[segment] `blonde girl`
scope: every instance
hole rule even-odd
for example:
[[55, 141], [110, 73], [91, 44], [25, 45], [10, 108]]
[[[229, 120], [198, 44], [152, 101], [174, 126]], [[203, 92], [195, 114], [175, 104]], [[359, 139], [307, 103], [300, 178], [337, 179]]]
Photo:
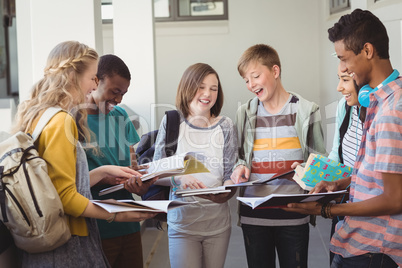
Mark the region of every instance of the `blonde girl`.
[[113, 180], [117, 177], [129, 179], [140, 174], [127, 168], [112, 166], [103, 166], [90, 172], [89, 173], [85, 153], [81, 145], [81, 141], [90, 141], [90, 136], [86, 121], [86, 111], [80, 106], [85, 103], [87, 95], [96, 88], [96, 78], [98, 55], [96, 51], [81, 43], [74, 41], [67, 41], [59, 44], [50, 52], [44, 72], [43, 78], [34, 86], [30, 99], [21, 103], [18, 108], [15, 131], [23, 131], [31, 134], [42, 113], [49, 107], [60, 106], [64, 111], [60, 112], [53, 117], [43, 130], [35, 144], [41, 157], [47, 161], [49, 175], [61, 199], [72, 236], [68, 242], [52, 251], [36, 254], [30, 254], [21, 250], [21, 256], [20, 260], [23, 267], [110, 267], [103, 255], [96, 223], [94, 218], [112, 221], [139, 221], [154, 216], [153, 214], [132, 212], [111, 214], [91, 203], [90, 186], [102, 179], [108, 179]]

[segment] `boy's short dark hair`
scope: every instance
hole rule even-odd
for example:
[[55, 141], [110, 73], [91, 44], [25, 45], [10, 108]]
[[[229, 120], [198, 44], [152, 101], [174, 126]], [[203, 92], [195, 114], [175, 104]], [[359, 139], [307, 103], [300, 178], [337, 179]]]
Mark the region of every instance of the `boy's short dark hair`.
[[365, 43], [369, 43], [373, 45], [380, 59], [389, 59], [389, 40], [386, 29], [382, 22], [373, 14], [367, 10], [356, 9], [350, 14], [344, 15], [339, 20], [332, 28], [328, 29], [329, 36], [329, 40], [333, 42], [343, 40], [346, 49], [353, 51], [355, 55], [359, 55], [363, 48]]
[[256, 61], [263, 65], [267, 67], [271, 70], [274, 65], [280, 66], [279, 67], [282, 72], [280, 60], [278, 53], [273, 47], [265, 44], [257, 44], [250, 47], [243, 53], [238, 62], [238, 66], [237, 66], [239, 74], [243, 76], [250, 62]]
[[129, 70], [127, 66], [122, 59], [115, 55], [109, 54], [100, 57], [99, 60], [97, 74], [97, 78], [100, 80], [104, 79], [105, 76], [110, 77], [115, 76], [113, 75], [118, 75], [130, 81], [131, 79], [131, 75]]
[[203, 63], [197, 63], [190, 66], [185, 70], [178, 86], [176, 100], [176, 106], [182, 113], [185, 118], [190, 114], [190, 104], [197, 92], [199, 87], [203, 81], [205, 77], [210, 74], [214, 74], [217, 78], [218, 82], [218, 93], [216, 102], [210, 111], [211, 115], [215, 116], [217, 117], [220, 113], [223, 105], [224, 99], [223, 92], [221, 84], [219, 77], [217, 73], [210, 65]]

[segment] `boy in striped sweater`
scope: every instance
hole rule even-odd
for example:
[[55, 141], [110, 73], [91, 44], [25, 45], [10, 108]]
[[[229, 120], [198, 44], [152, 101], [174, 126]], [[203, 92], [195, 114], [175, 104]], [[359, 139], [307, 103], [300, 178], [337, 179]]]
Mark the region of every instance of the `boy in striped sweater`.
[[[231, 179], [236, 183], [248, 180], [266, 179], [274, 174], [283, 172], [294, 168], [296, 164], [306, 161], [310, 153], [326, 154], [324, 143], [319, 107], [314, 103], [306, 100], [296, 93], [287, 92], [281, 82], [281, 65], [279, 56], [275, 49], [265, 44], [259, 44], [251, 47], [244, 52], [238, 63], [238, 71], [245, 81], [248, 90], [256, 96], [238, 109], [236, 118], [239, 146], [239, 158], [235, 166]], [[239, 204], [239, 219], [243, 232], [248, 263], [248, 267], [275, 267], [276, 250], [281, 267], [307, 267], [308, 246], [309, 238], [309, 216], [297, 213], [291, 213], [275, 208], [259, 209], [253, 210], [247, 206]], [[255, 196], [262, 197], [273, 193], [288, 194], [297, 194], [305, 192], [294, 181], [285, 179], [278, 179], [263, 185], [246, 187], [240, 191], [240, 196], [251, 197]]]

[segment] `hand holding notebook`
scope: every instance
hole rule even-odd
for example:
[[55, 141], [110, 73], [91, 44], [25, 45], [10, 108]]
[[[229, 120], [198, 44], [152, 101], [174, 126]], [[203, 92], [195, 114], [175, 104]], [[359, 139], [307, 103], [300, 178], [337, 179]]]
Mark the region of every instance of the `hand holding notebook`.
[[[146, 181], [156, 177], [162, 178], [180, 175], [188, 174], [209, 172], [202, 162], [205, 157], [202, 153], [191, 152], [175, 155], [169, 157], [163, 158], [159, 160], [148, 163], [147, 173], [141, 177], [142, 181]], [[99, 195], [104, 195], [119, 190], [124, 189], [124, 184], [120, 184], [104, 189], [99, 192]]]

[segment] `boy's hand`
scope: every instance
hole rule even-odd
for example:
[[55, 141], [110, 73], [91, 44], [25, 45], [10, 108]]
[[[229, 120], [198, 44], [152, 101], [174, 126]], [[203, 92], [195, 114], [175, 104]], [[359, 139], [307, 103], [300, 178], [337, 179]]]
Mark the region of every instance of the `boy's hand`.
[[137, 195], [141, 196], [145, 194], [148, 190], [151, 185], [159, 178], [157, 177], [153, 178], [149, 180], [147, 180], [143, 182], [140, 176], [133, 176], [133, 177], [129, 179], [124, 182], [124, 188], [131, 193], [137, 194]]
[[249, 180], [250, 175], [250, 171], [247, 167], [243, 165], [238, 165], [240, 166], [237, 166], [230, 177], [232, 181], [236, 184], [246, 182]]
[[321, 181], [315, 185], [313, 189], [308, 192], [311, 194], [316, 193], [329, 192], [333, 192], [338, 190], [338, 188], [336, 182], [328, 181]]
[[299, 165], [300, 165], [302, 164], [298, 162], [294, 162], [293, 164], [292, 162], [291, 168], [294, 169]]
[[147, 170], [149, 167], [149, 165], [135, 165], [137, 166], [133, 166], [132, 169], [142, 174], [143, 175], [148, 173]]
[[281, 208], [284, 210], [290, 212], [295, 212], [303, 214], [312, 215], [320, 215], [322, 204], [317, 202], [304, 202], [302, 203], [292, 203], [288, 204], [286, 208]]

